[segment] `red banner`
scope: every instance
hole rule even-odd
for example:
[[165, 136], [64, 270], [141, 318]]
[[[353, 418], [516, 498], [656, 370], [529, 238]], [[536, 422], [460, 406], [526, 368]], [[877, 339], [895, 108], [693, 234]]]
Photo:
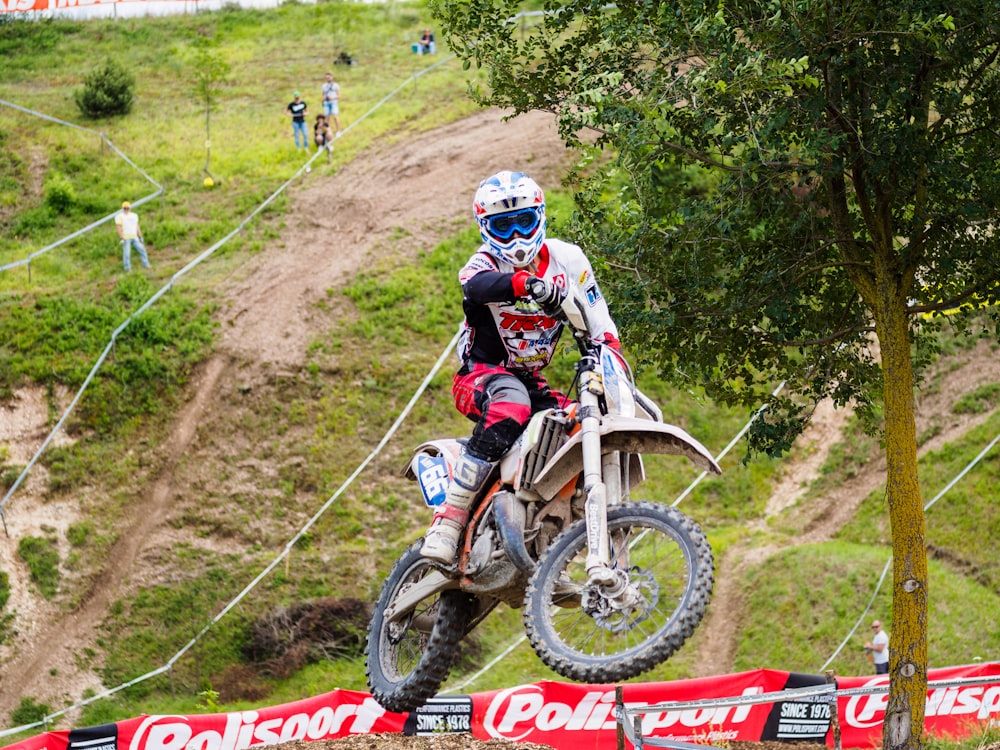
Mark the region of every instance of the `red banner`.
[[[2, 750], [238, 750], [296, 740], [334, 739], [356, 734], [393, 733], [428, 735], [444, 732], [469, 732], [482, 740], [499, 739], [546, 744], [556, 748], [583, 747], [607, 750], [616, 748], [615, 690], [613, 686], [542, 682], [471, 695], [439, 696], [409, 715], [386, 712], [367, 693], [341, 690], [279, 706], [223, 714], [146, 716], [96, 727], [46, 733], [9, 746]], [[830, 706], [825, 697], [797, 700], [641, 713], [642, 735], [706, 744], [772, 739], [809, 740], [830, 745]], [[995, 684], [934, 688], [928, 690], [926, 729], [930, 735], [955, 738], [971, 736], [987, 721], [1000, 719], [1000, 662], [930, 670], [930, 681], [997, 675]], [[711, 678], [623, 685], [623, 700], [630, 709], [666, 703], [754, 695], [824, 683], [824, 677], [771, 670], [757, 670]], [[887, 694], [841, 697], [837, 703], [843, 748], [869, 748], [880, 744]], [[838, 688], [843, 689], [885, 684], [885, 677], [839, 677]]]
[[[926, 707], [925, 730], [931, 736], [957, 739], [971, 736], [979, 731], [987, 722], [1000, 720], [1000, 663], [993, 662], [981, 664], [928, 670], [928, 681], [943, 681], [972, 677], [999, 676], [995, 684], [967, 686], [929, 688]], [[850, 748], [881, 746], [882, 728], [888, 693], [871, 695], [840, 697], [838, 707], [843, 747]], [[872, 677], [838, 677], [838, 688], [845, 689], [888, 684], [887, 676]]]
[[[505, 739], [545, 744], [555, 747], [588, 747], [613, 749], [616, 745], [617, 724], [613, 714], [615, 691], [613, 686], [591, 686], [551, 682], [543, 682], [496, 691], [471, 695], [473, 710], [472, 734], [482, 739]], [[705, 743], [759, 739], [772, 708], [771, 704], [645, 713], [642, 717], [642, 735]], [[756, 671], [709, 678], [657, 683], [623, 685], [623, 702], [631, 708], [666, 702], [757, 694], [784, 689], [790, 673], [770, 670]]]
[[[88, 7], [98, 5], [113, 4], [123, 2], [144, 2], [148, 0], [0, 0], [0, 14], [5, 13], [57, 10]], [[188, 0], [174, 0], [178, 2]], [[156, 0], [161, 3], [164, 0]]]

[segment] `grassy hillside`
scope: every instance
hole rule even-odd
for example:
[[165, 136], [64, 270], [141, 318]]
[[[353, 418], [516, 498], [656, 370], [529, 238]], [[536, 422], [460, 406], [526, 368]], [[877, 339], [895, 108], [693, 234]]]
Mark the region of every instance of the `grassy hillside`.
[[[227, 232], [301, 165], [283, 109], [295, 88], [316, 101], [322, 76], [340, 50], [352, 53], [359, 65], [332, 68], [343, 89], [342, 125], [350, 126], [423, 63], [408, 48], [429, 17], [422, 3], [323, 4], [170, 18], [0, 25], [2, 98], [101, 131], [166, 188], [163, 199], [141, 208], [155, 266], [150, 275], [122, 276], [113, 229], [104, 227], [44, 256], [27, 269], [0, 274], [0, 405], [28, 384], [46, 388], [53, 421], [82, 381], [114, 329], [174, 273]], [[364, 269], [347, 287], [328, 290], [328, 304], [339, 315], [337, 330], [317, 330], [302, 370], [261, 371], [241, 362], [198, 429], [198, 444], [171, 469], [181, 494], [170, 522], [171, 543], [149, 551], [159, 575], [111, 603], [97, 638], [76, 653], [110, 687], [160, 668], [270, 561], [378, 443], [450, 338], [461, 312], [453, 275], [477, 239], [468, 229], [418, 257]], [[93, 724], [141, 714], [226, 709], [292, 700], [338, 687], [363, 690], [362, 623], [347, 601], [371, 602], [392, 559], [421, 532], [428, 518], [397, 471], [413, 446], [430, 437], [469, 432], [452, 407], [448, 371], [439, 374], [387, 450], [296, 545], [292, 555], [166, 675], [148, 680], [86, 708], [76, 723]], [[101, 372], [66, 428], [73, 443], [48, 449], [41, 462], [48, 475], [45, 504], [78, 504], [82, 517], [64, 532], [43, 530], [21, 549], [18, 565], [31, 566], [34, 595], [65, 613], [79, 604], [106, 565], [122, 523], [164, 466], [167, 440], [193, 375], [212, 353], [222, 324], [218, 287], [231, 273], [281, 241], [289, 199], [280, 199], [242, 236], [175, 288], [116, 343], [113, 366]], [[798, 547], [805, 523], [793, 513], [770, 519], [765, 508], [783, 464], [759, 458], [746, 462], [739, 445], [724, 461], [725, 476], [701, 484], [680, 506], [706, 528], [719, 560], [741, 560], [753, 548], [774, 547], [764, 562], [720, 568], [741, 595], [738, 602], [716, 601], [739, 622], [732, 670], [764, 666], [816, 672], [863, 612], [889, 553], [883, 493], [876, 488], [834, 540]], [[18, 259], [152, 189], [91, 135], [0, 107], [0, 265]], [[1000, 606], [993, 544], [999, 530], [990, 492], [996, 461], [977, 469], [927, 514], [934, 551], [930, 661], [941, 666], [997, 656], [1000, 637], [991, 617]], [[332, 173], [376, 143], [395, 142], [471, 111], [460, 65], [453, 62], [427, 74], [339, 141], [332, 166], [319, 161], [316, 177]], [[110, 56], [126, 62], [137, 75], [137, 106], [127, 117], [88, 123], [76, 111], [71, 94], [92, 65]], [[981, 386], [948, 401], [991, 417], [972, 431], [921, 459], [926, 499], [943, 487], [997, 431], [996, 390]], [[673, 391], [646, 376], [641, 384], [673, 420], [718, 452], [750, 416], [716, 408], [697, 393]], [[211, 117], [211, 170], [221, 181], [212, 191], [202, 187], [206, 114], [193, 95], [192, 48], [203, 38], [234, 70]], [[876, 459], [878, 445], [851, 426], [796, 508], [821, 508], [834, 489]], [[456, 685], [520, 637], [519, 613], [503, 610], [486, 623], [452, 681]], [[679, 458], [651, 457], [637, 497], [672, 502], [698, 475]], [[556, 679], [523, 644], [467, 688], [478, 691], [539, 679]], [[643, 680], [691, 676], [712, 644], [701, 631], [680, 654]], [[294, 641], [295, 608], [304, 604], [339, 630], [322, 643]], [[6, 727], [35, 719], [80, 697], [27, 695]], [[0, 658], [9, 659], [19, 620], [0, 573]], [[572, 233], [570, 197], [550, 192], [555, 234]], [[948, 374], [975, 350], [956, 345], [934, 381], [941, 390], [954, 389]], [[842, 674], [861, 673], [860, 638], [830, 666]], [[4, 493], [22, 468], [0, 455], [0, 492]], [[891, 631], [889, 590], [876, 599], [875, 610]], [[561, 361], [550, 378], [565, 388], [572, 375]], [[264, 644], [262, 631], [282, 636]]]

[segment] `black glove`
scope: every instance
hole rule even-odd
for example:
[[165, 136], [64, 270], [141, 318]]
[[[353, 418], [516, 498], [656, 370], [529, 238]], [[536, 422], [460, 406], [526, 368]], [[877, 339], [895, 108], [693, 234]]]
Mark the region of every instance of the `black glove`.
[[551, 315], [560, 310], [563, 301], [565, 297], [565, 292], [557, 286], [539, 277], [531, 276], [525, 282], [525, 289], [529, 297], [539, 304], [547, 315]]

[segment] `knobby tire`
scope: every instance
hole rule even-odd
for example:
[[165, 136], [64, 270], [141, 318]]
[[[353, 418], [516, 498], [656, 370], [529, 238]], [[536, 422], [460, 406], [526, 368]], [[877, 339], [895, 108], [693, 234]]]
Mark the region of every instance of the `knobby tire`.
[[458, 590], [446, 590], [419, 603], [410, 619], [393, 634], [391, 625], [384, 617], [384, 613], [405, 583], [417, 581], [434, 568], [420, 553], [422, 541], [418, 541], [405, 551], [396, 562], [385, 581], [369, 625], [366, 649], [366, 674], [370, 690], [377, 702], [389, 711], [406, 712], [415, 710], [436, 694], [459, 656], [458, 645], [466, 633], [475, 607], [475, 598]]
[[714, 582], [714, 564], [709, 544], [697, 524], [675, 508], [648, 502], [629, 502], [608, 510], [608, 528], [612, 543], [611, 560], [637, 571], [632, 574], [643, 582], [644, 605], [633, 612], [601, 618], [588, 613], [584, 606], [587, 577], [584, 561], [587, 553], [585, 522], [579, 519], [555, 540], [542, 557], [528, 585], [523, 621], [530, 642], [543, 662], [565, 678], [586, 683], [616, 683], [639, 675], [667, 660], [685, 643], [704, 616]]

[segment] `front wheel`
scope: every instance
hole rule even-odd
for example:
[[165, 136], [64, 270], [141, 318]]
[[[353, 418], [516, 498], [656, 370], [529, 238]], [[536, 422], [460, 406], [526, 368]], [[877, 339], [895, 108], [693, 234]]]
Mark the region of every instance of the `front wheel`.
[[544, 554], [530, 580], [523, 615], [525, 628], [531, 644], [543, 662], [565, 678], [588, 683], [618, 682], [641, 674], [670, 658], [692, 634], [704, 616], [714, 582], [713, 558], [708, 542], [696, 523], [674, 508], [647, 502], [619, 504], [608, 511], [610, 558], [624, 590], [611, 597], [598, 587], [589, 585], [585, 564], [587, 553], [585, 521], [579, 519], [557, 538]]
[[389, 621], [385, 616], [386, 610], [399, 594], [420, 581], [435, 570], [431, 563], [419, 553], [423, 542], [419, 541], [404, 552], [394, 565], [383, 586], [369, 627], [365, 652], [367, 681], [373, 697], [388, 711], [403, 712], [415, 710], [435, 694], [448, 675], [459, 655], [458, 645], [467, 631], [476, 603], [475, 598], [459, 590], [449, 589], [431, 595], [421, 601], [410, 611], [394, 621]]

